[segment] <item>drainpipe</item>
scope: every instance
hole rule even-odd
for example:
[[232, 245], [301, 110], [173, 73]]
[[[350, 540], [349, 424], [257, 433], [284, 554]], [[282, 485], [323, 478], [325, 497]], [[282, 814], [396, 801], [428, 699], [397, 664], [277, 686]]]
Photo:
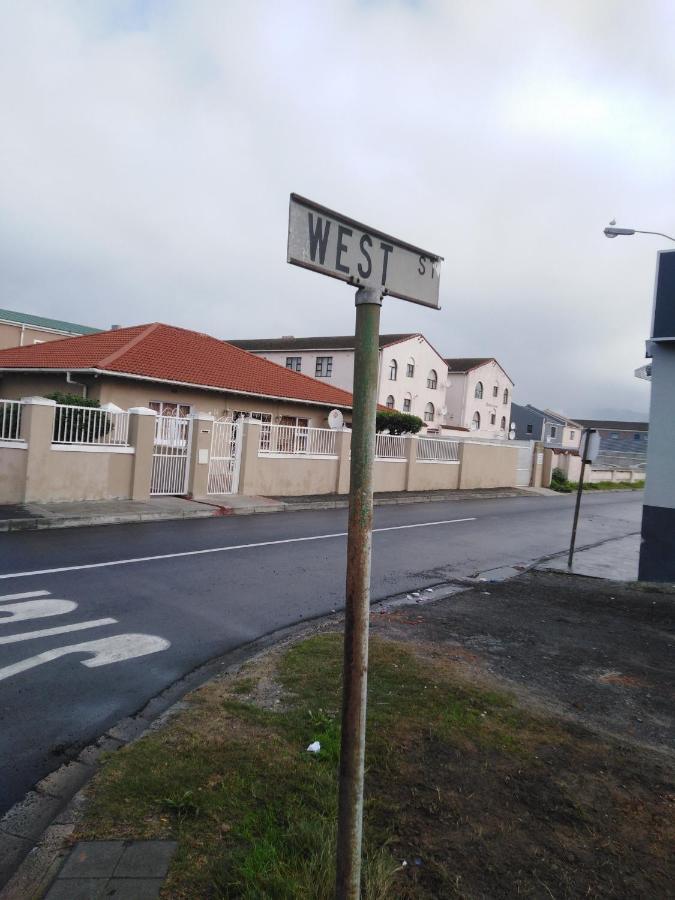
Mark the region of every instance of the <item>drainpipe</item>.
[[20, 337], [20, 341], [19, 346], [23, 346], [24, 344], [25, 324], [21, 325]]
[[71, 374], [68, 370], [66, 373], [66, 380], [67, 384], [80, 386], [83, 389], [82, 394], [83, 399], [87, 399], [87, 385], [83, 383], [76, 381], [72, 378]]

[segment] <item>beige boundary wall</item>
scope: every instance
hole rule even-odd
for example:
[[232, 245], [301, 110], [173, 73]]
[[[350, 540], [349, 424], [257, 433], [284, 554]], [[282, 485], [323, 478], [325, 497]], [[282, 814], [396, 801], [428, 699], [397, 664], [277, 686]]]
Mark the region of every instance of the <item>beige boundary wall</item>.
[[[0, 503], [46, 502], [115, 499], [149, 500], [153, 458], [155, 412], [138, 406], [129, 410], [129, 446], [56, 445], [52, 443], [56, 403], [42, 397], [24, 398], [21, 416], [20, 441], [0, 441]], [[348, 493], [351, 433], [347, 430], [335, 433], [335, 451], [333, 455], [272, 454], [260, 452], [261, 423], [251, 421], [239, 423], [242, 430], [238, 493], [251, 495], [294, 496]], [[459, 445], [458, 462], [417, 460], [418, 438], [412, 437], [404, 440], [405, 459], [376, 459], [374, 477], [375, 492], [473, 489], [515, 486], [518, 450], [512, 447], [463, 442]], [[213, 416], [197, 412], [193, 418], [187, 495], [209, 500], [207, 489], [213, 422]]]
[[[381, 492], [474, 489], [516, 486], [517, 448], [464, 442], [459, 445], [459, 462], [421, 461], [417, 459], [417, 437], [406, 438], [406, 459], [376, 459], [374, 475], [374, 491]], [[254, 422], [244, 423], [244, 431], [240, 472], [239, 493], [253, 495], [298, 496], [329, 493], [346, 494], [349, 490], [350, 431], [337, 432], [336, 455], [308, 458], [303, 456], [259, 454], [261, 425]]]

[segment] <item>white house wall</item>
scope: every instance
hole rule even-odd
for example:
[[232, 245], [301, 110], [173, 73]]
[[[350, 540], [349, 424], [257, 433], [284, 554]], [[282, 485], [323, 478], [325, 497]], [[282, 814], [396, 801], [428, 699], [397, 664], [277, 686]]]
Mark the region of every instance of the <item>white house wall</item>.
[[[446, 403], [446, 378], [447, 366], [444, 361], [424, 338], [415, 336], [383, 348], [380, 355], [380, 373], [378, 402], [385, 406], [390, 395], [394, 398], [394, 408], [403, 412], [403, 401], [409, 394], [411, 401], [410, 413], [423, 419], [426, 406], [430, 402], [434, 408], [434, 422], [425, 422], [428, 428], [439, 428], [441, 424], [446, 424], [444, 410]], [[427, 388], [427, 380], [433, 369], [437, 374], [437, 389]], [[390, 380], [390, 368], [392, 360], [396, 361], [398, 367], [396, 381]], [[414, 373], [412, 377], [407, 376], [407, 364], [409, 360], [414, 360]]]
[[[480, 428], [474, 431], [477, 437], [490, 438], [507, 438], [509, 432], [513, 384], [499, 364], [492, 360], [466, 373], [446, 373], [446, 377], [450, 384], [447, 394], [448, 415], [460, 416], [460, 420], [455, 419], [449, 420], [448, 424], [461, 426], [473, 430], [472, 425], [474, 415], [477, 411], [480, 416]], [[480, 400], [474, 396], [479, 381], [483, 386], [483, 396]], [[504, 390], [508, 390], [508, 402], [503, 404]], [[500, 429], [502, 416], [505, 420], [505, 430]], [[493, 397], [493, 388], [497, 386], [497, 396]], [[491, 423], [491, 414], [495, 415], [495, 424]], [[460, 391], [463, 391], [462, 403], [460, 403]]]
[[324, 350], [310, 350], [256, 351], [255, 355], [259, 356], [284, 367], [288, 357], [301, 357], [301, 373], [316, 378], [316, 357], [332, 357], [333, 362], [331, 376], [316, 379], [351, 392], [352, 390], [354, 355], [353, 350], [328, 349]]

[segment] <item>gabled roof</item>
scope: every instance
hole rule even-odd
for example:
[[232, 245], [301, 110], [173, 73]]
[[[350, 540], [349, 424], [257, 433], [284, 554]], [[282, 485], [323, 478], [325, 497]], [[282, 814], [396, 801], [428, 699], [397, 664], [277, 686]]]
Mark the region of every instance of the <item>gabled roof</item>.
[[573, 420], [566, 416], [562, 414], [556, 412], [548, 408], [544, 408], [544, 412], [547, 416], [555, 418], [566, 425], [573, 427], [581, 427], [580, 422]]
[[351, 408], [353, 398], [350, 393], [305, 375], [290, 370], [205, 334], [160, 323], [152, 323], [0, 351], [0, 371], [75, 371], [132, 377], [257, 396], [301, 401], [317, 405]]
[[552, 421], [556, 424], [563, 426], [569, 422], [573, 424], [578, 424], [578, 422], [573, 422], [565, 417], [549, 410], [542, 409], [535, 407], [531, 404], [522, 405], [522, 404], [513, 403], [511, 408], [516, 410], [519, 409], [528, 412], [532, 412], [548, 421]]
[[466, 373], [487, 363], [492, 362], [498, 362], [493, 358], [444, 358], [449, 370], [459, 373]]
[[89, 334], [98, 332], [99, 329], [70, 322], [48, 318], [26, 313], [4, 309], [0, 309], [0, 321], [10, 322], [21, 325], [28, 325], [33, 327], [40, 328], [73, 334]]
[[581, 419], [576, 420], [582, 427], [618, 431], [649, 432], [649, 422], [643, 422], [612, 420]]
[[[319, 350], [338, 349], [353, 350], [355, 343], [354, 335], [336, 336], [326, 336], [299, 337], [289, 336], [278, 338], [260, 339], [230, 340], [229, 343], [237, 347], [253, 352]], [[379, 336], [379, 347], [382, 348], [414, 337], [423, 336], [418, 333], [408, 333], [404, 334], [385, 334]]]

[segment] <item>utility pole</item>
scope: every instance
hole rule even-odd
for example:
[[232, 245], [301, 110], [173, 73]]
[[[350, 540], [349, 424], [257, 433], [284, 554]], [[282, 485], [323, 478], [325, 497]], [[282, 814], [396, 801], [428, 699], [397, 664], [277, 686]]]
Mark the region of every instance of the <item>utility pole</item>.
[[568, 568], [572, 569], [573, 558], [575, 546], [578, 521], [580, 510], [581, 498], [583, 490], [584, 476], [586, 463], [589, 458], [591, 435], [596, 432], [590, 428], [585, 430], [585, 436], [583, 453], [574, 513], [572, 532], [568, 560]]
[[360, 288], [356, 293], [356, 318], [349, 516], [348, 527], [341, 748], [339, 784], [336, 896], [340, 900], [355, 900], [360, 896], [367, 689], [373, 502], [373, 469], [376, 437], [375, 422], [377, 403], [381, 293], [374, 288]]

